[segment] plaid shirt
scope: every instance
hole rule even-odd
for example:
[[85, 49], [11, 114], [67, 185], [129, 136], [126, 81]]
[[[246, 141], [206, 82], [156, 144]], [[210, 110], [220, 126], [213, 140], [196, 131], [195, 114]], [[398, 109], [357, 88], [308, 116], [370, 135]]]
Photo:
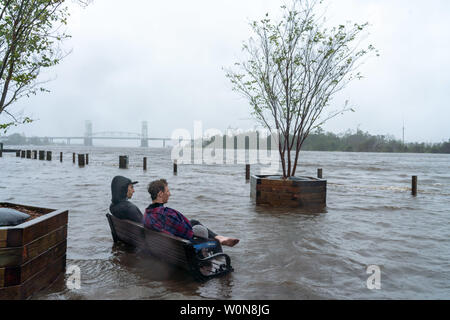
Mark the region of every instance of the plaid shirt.
[[173, 209], [166, 207], [162, 204], [152, 204], [145, 210], [144, 221], [144, 226], [150, 229], [162, 232], [189, 240], [191, 240], [193, 236], [192, 226], [189, 220], [179, 212]]

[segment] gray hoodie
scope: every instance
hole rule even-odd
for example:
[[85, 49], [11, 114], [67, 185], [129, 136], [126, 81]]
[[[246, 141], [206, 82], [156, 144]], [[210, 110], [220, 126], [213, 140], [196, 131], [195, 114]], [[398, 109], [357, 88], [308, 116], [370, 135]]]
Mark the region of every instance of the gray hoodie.
[[110, 212], [116, 217], [120, 219], [126, 219], [141, 223], [143, 222], [143, 216], [139, 208], [129, 201], [127, 197], [128, 186], [133, 183], [131, 180], [122, 176], [117, 176], [113, 178], [111, 185], [112, 198], [112, 202], [110, 206]]

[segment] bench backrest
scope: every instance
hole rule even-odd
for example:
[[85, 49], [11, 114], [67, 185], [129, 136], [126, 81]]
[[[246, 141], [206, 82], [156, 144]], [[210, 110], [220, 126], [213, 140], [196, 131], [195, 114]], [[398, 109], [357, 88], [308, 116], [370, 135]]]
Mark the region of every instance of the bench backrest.
[[191, 242], [185, 239], [164, 233], [151, 230], [146, 228], [141, 224], [128, 220], [122, 220], [108, 213], [107, 215], [114, 241], [121, 241], [149, 252], [149, 253], [170, 263], [175, 264], [187, 269], [189, 269], [187, 253], [192, 247]]

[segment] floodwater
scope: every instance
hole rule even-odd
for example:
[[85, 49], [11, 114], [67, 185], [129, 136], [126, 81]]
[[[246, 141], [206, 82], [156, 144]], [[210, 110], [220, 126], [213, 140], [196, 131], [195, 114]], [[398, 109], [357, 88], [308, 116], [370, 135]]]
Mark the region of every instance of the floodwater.
[[[178, 175], [173, 175], [170, 149], [117, 148], [72, 146], [62, 147], [51, 146], [40, 149], [53, 151], [53, 162], [16, 158], [14, 154], [5, 154], [0, 160], [0, 201], [69, 210], [67, 266], [79, 266], [81, 273], [81, 288], [71, 290], [66, 287], [67, 274], [47, 289], [35, 295], [33, 299], [450, 299], [450, 155], [319, 152], [301, 152], [299, 175], [315, 176], [318, 168], [323, 168], [324, 178], [328, 179], [327, 208], [323, 213], [310, 214], [290, 209], [275, 209], [255, 206], [250, 199], [250, 184], [245, 181], [245, 168], [243, 164], [227, 165], [178, 165]], [[227, 276], [202, 283], [195, 282], [186, 272], [171, 268], [124, 245], [114, 245], [105, 215], [110, 203], [110, 181], [117, 174], [139, 181], [132, 201], [143, 210], [151, 201], [146, 189], [147, 184], [157, 178], [167, 178], [172, 195], [167, 205], [180, 211], [188, 217], [199, 220], [217, 233], [240, 238], [241, 242], [236, 247], [223, 249], [231, 258], [235, 271]], [[367, 282], [372, 273], [367, 273], [368, 265], [377, 265], [380, 271], [380, 289], [368, 289]], [[89, 165], [81, 169], [72, 163], [72, 152], [89, 153]], [[130, 155], [130, 165], [128, 170], [118, 169], [119, 155]], [[418, 197], [411, 196], [411, 175], [418, 175]], [[252, 165], [252, 173], [260, 173], [263, 165]], [[142, 159], [148, 156], [148, 170], [143, 172]], [[64, 163], [59, 162], [59, 151], [64, 151]]]

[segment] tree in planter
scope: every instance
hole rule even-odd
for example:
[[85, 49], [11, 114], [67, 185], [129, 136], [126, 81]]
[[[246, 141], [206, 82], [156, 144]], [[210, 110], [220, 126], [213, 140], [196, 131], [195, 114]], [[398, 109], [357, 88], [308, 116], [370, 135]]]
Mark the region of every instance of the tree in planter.
[[[9, 110], [12, 104], [21, 98], [47, 91], [38, 81], [38, 77], [42, 68], [48, 68], [58, 64], [63, 57], [59, 44], [69, 36], [58, 29], [67, 22], [68, 11], [64, 0], [0, 0], [0, 115], [6, 115], [9, 122], [0, 124], [0, 129], [6, 132], [9, 127], [22, 123], [28, 123], [32, 121], [29, 117], [18, 117]], [[75, 0], [84, 6], [90, 0]]]
[[[328, 120], [346, 111], [353, 110], [346, 105], [338, 110], [330, 110], [325, 116], [324, 111], [328, 110], [333, 95], [344, 88], [351, 80], [363, 78], [356, 70], [363, 56], [375, 50], [372, 45], [362, 49], [358, 48], [358, 41], [368, 24], [340, 25], [329, 30], [324, 27], [315, 14], [315, 9], [319, 1], [293, 0], [290, 7], [282, 6], [283, 16], [278, 22], [270, 20], [268, 14], [261, 20], [250, 23], [256, 38], [250, 38], [243, 46], [243, 50], [248, 56], [247, 60], [235, 64], [236, 68], [227, 70], [226, 76], [230, 79], [234, 89], [248, 99], [252, 108], [252, 113], [261, 124], [268, 129], [273, 136], [277, 138], [284, 179], [295, 175], [302, 145], [311, 131], [321, 126]], [[291, 153], [295, 149], [295, 156], [292, 160]]]

